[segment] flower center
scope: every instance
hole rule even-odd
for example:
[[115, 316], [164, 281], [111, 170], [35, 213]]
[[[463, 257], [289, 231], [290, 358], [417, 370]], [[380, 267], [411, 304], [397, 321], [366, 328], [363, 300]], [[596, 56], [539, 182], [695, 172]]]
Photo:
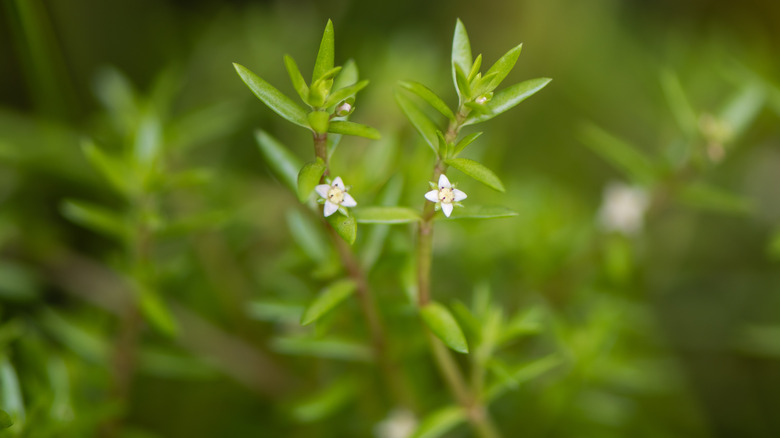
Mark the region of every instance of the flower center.
[[450, 188], [443, 188], [439, 190], [439, 200], [443, 203], [451, 204], [454, 200], [454, 194], [452, 189]]
[[337, 187], [332, 187], [328, 192], [328, 199], [331, 203], [339, 205], [343, 200], [344, 198], [344, 192], [340, 189]]

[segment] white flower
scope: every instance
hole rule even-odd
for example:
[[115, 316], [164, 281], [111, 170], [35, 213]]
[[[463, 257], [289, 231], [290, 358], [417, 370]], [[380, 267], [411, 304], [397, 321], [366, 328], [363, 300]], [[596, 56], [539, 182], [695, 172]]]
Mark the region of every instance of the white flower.
[[374, 435], [378, 438], [407, 438], [411, 436], [417, 427], [417, 420], [413, 413], [408, 410], [402, 408], [398, 408], [390, 412], [387, 418], [378, 423], [374, 428]]
[[644, 215], [649, 205], [649, 198], [647, 193], [643, 188], [629, 186], [625, 184], [612, 182], [605, 188], [603, 201], [599, 213], [599, 220], [603, 228], [608, 231], [617, 231], [629, 235], [634, 234], [642, 228], [644, 219]]
[[330, 185], [326, 184], [317, 185], [315, 188], [316, 193], [324, 199], [324, 216], [327, 217], [333, 214], [338, 210], [343, 214], [347, 215], [346, 210], [342, 207], [355, 207], [357, 204], [355, 200], [351, 195], [347, 193], [347, 189], [340, 177], [336, 177]]
[[460, 202], [468, 197], [464, 192], [453, 187], [447, 177], [442, 173], [439, 178], [438, 185], [431, 183], [431, 187], [436, 187], [436, 189], [430, 191], [425, 194], [425, 198], [431, 202], [436, 203], [436, 209], [440, 209], [444, 212], [445, 216], [449, 217], [455, 205], [461, 205]]

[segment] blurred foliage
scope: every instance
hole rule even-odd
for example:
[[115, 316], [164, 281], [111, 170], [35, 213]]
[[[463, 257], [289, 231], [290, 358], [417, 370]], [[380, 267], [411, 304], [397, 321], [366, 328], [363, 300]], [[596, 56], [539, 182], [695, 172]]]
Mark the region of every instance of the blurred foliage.
[[[131, 2], [3, 0], [0, 17], [0, 436], [288, 436], [295, 437], [390, 436], [406, 422], [432, 434], [460, 421], [429, 356], [416, 310], [411, 305], [411, 226], [360, 224], [355, 242], [388, 329], [390, 351], [413, 391], [408, 409], [396, 405], [371, 358], [369, 334], [350, 296], [309, 326], [299, 325], [308, 305], [342, 270], [325, 234], [257, 149], [254, 133], [259, 127], [288, 147], [301, 163], [311, 160], [311, 137], [259, 104], [236, 75], [231, 63], [240, 62], [291, 97], [297, 94], [284, 69], [283, 56], [290, 53], [302, 71], [311, 71], [324, 23], [334, 20], [338, 66], [353, 57], [370, 85], [362, 91], [354, 118], [382, 132], [382, 140], [345, 138], [329, 165], [354, 187], [350, 192], [362, 205], [421, 207], [434, 158], [411, 126], [394, 100], [398, 80], [418, 80], [455, 107], [448, 65], [453, 22], [460, 16], [486, 60], [497, 60], [514, 42], [523, 42], [523, 53], [506, 83], [543, 75], [555, 79], [538, 97], [496, 118], [463, 157], [481, 161], [501, 177], [505, 194], [468, 180], [459, 186], [482, 205], [506, 205], [520, 215], [491, 221], [448, 221], [436, 229], [433, 279], [438, 301], [451, 308], [471, 346], [484, 335], [468, 322], [498, 320], [486, 390], [494, 419], [506, 436], [776, 436], [779, 432], [780, 368], [780, 80], [780, 3], [768, 1], [548, 2], [379, 2], [335, 1]], [[628, 229], [609, 219], [609, 186], [632, 206], [645, 195], [647, 211]], [[469, 436], [469, 429], [459, 424], [445, 436]], [[460, 356], [461, 365], [482, 355]]]

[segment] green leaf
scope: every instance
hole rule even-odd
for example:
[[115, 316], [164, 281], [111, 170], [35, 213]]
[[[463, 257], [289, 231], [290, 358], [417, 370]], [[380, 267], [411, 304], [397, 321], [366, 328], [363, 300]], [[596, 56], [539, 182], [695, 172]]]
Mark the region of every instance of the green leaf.
[[334, 32], [332, 20], [328, 20], [322, 37], [313, 72], [312, 79], [312, 83], [323, 77], [326, 73], [334, 67], [334, 56], [335, 52], [334, 47]]
[[278, 300], [268, 299], [266, 300], [257, 300], [248, 303], [246, 311], [250, 318], [262, 321], [290, 323], [295, 324], [299, 323], [305, 307], [296, 303], [292, 303]]
[[677, 76], [671, 70], [663, 69], [660, 76], [661, 86], [672, 113], [679, 127], [689, 139], [695, 138], [698, 134], [699, 127], [696, 114], [687, 97]]
[[467, 78], [468, 82], [471, 83], [477, 76], [480, 72], [480, 70], [482, 63], [483, 58], [481, 54], [479, 54], [475, 59], [471, 67], [471, 69]]
[[92, 166], [102, 174], [111, 185], [121, 193], [128, 196], [134, 188], [133, 182], [127, 169], [120, 161], [104, 152], [93, 143], [87, 140], [82, 143], [82, 150], [85, 156]]
[[348, 121], [341, 121], [335, 120], [330, 122], [328, 132], [338, 134], [358, 136], [376, 140], [381, 138], [380, 132], [371, 127], [361, 124]]
[[656, 171], [653, 162], [648, 157], [632, 146], [613, 136], [595, 125], [587, 124], [582, 127], [580, 134], [582, 141], [605, 160], [626, 174], [629, 178], [638, 183], [644, 185], [650, 185], [656, 178]]
[[304, 79], [294, 59], [288, 55], [284, 55], [284, 62], [292, 83], [296, 91], [302, 100], [308, 104], [309, 88]]
[[426, 142], [438, 157], [438, 142], [436, 134], [437, 129], [433, 122], [428, 117], [416, 104], [405, 96], [399, 93], [395, 93], [396, 100], [404, 113]]
[[443, 115], [454, 122], [455, 119], [455, 115], [442, 99], [426, 86], [414, 81], [402, 81], [398, 83], [403, 87], [412, 92], [424, 100]]
[[325, 419], [344, 407], [355, 395], [360, 387], [354, 376], [347, 376], [336, 381], [329, 385], [324, 389], [317, 392], [296, 403], [291, 410], [291, 416], [300, 422], [313, 422]]
[[[364, 271], [369, 272], [379, 258], [390, 230], [390, 225], [377, 224], [369, 228], [362, 250], [360, 259], [362, 263]], [[392, 206], [397, 205], [402, 192], [404, 183], [402, 174], [397, 173], [389, 179], [377, 197], [376, 204], [380, 206]]]
[[14, 423], [10, 415], [5, 411], [1, 409], [0, 410], [0, 430], [10, 428]]
[[385, 224], [399, 224], [416, 222], [420, 220], [419, 214], [414, 210], [404, 207], [366, 207], [353, 210], [358, 223]]
[[462, 72], [469, 71], [472, 66], [472, 56], [470, 42], [465, 27], [459, 18], [457, 19], [453, 39], [451, 62], [453, 83], [457, 89], [458, 87], [458, 82], [456, 70], [456, 65], [460, 68]]
[[128, 230], [128, 225], [126, 221], [111, 210], [82, 201], [74, 200], [65, 200], [61, 206], [61, 213], [68, 219], [91, 230], [124, 240], [127, 236]]
[[753, 206], [749, 199], [746, 199], [718, 188], [701, 183], [696, 183], [682, 188], [678, 195], [678, 199], [682, 202], [693, 207], [724, 213], [742, 215], [746, 215], [753, 212]]
[[728, 125], [730, 135], [728, 140], [732, 140], [739, 137], [756, 117], [763, 106], [765, 101], [765, 92], [763, 88], [755, 84], [749, 84], [737, 93], [725, 106], [720, 116]]
[[489, 90], [494, 90], [506, 77], [514, 67], [521, 52], [522, 48], [522, 43], [510, 49], [510, 50], [495, 62], [486, 73], [485, 78], [495, 73], [495, 76], [491, 78], [490, 83]]
[[542, 310], [538, 307], [533, 307], [523, 312], [519, 312], [505, 324], [502, 331], [497, 340], [497, 345], [502, 345], [515, 339], [523, 335], [537, 333], [541, 330], [542, 326], [540, 321], [542, 317]]
[[457, 91], [461, 101], [465, 101], [470, 100], [472, 96], [472, 92], [471, 88], [470, 83], [463, 70], [459, 65], [455, 65]]
[[318, 319], [323, 315], [331, 310], [350, 295], [356, 291], [356, 284], [353, 280], [345, 279], [336, 282], [321, 291], [317, 297], [313, 300], [305, 310], [300, 321], [301, 325], [306, 325], [310, 324]]
[[144, 172], [147, 179], [152, 172], [154, 163], [157, 161], [162, 151], [162, 128], [159, 117], [155, 114], [147, 110], [142, 115], [134, 132], [133, 152], [136, 161]]
[[465, 137], [456, 144], [451, 155], [456, 158], [458, 154], [470, 144], [483, 134], [483, 132], [475, 132]]
[[323, 264], [327, 259], [329, 251], [327, 243], [320, 233], [321, 228], [321, 224], [315, 223], [306, 217], [298, 209], [291, 209], [287, 215], [287, 221], [293, 238], [296, 242], [312, 260]]
[[0, 361], [0, 404], [4, 410], [16, 417], [18, 421], [23, 422], [25, 417], [25, 407], [23, 397], [16, 370], [7, 357], [3, 357]]
[[338, 90], [351, 85], [357, 83], [359, 78], [359, 72], [356, 64], [353, 59], [348, 59], [344, 64], [341, 71], [339, 73], [334, 79], [333, 85], [333, 89]]
[[489, 401], [494, 400], [508, 390], [517, 388], [520, 384], [536, 378], [555, 367], [561, 364], [562, 360], [555, 354], [551, 354], [542, 358], [521, 365], [513, 370], [502, 370], [495, 367], [496, 362], [491, 361], [492, 369], [502, 377], [487, 389], [485, 398]]
[[300, 160], [296, 157], [284, 146], [269, 134], [262, 130], [257, 130], [255, 134], [261, 153], [278, 178], [294, 192], [297, 193], [298, 186], [297, 181], [299, 170], [302, 166]]
[[489, 111], [487, 114], [478, 114], [467, 118], [464, 126], [470, 125], [486, 121], [514, 107], [546, 86], [552, 80], [548, 78], [539, 78], [524, 81], [506, 88], [496, 93], [491, 100], [484, 104]]
[[449, 219], [451, 220], [458, 219], [478, 219], [501, 218], [517, 216], [518, 213], [508, 208], [497, 206], [482, 206], [468, 203], [462, 208], [455, 208]]
[[373, 356], [370, 348], [362, 344], [353, 341], [333, 338], [321, 339], [316, 339], [305, 337], [279, 337], [271, 340], [271, 348], [278, 352], [286, 354], [344, 360], [366, 362], [370, 362]]
[[455, 168], [490, 187], [501, 192], [505, 192], [505, 188], [499, 178], [489, 169], [476, 161], [464, 158], [455, 158], [445, 161], [448, 165]]
[[337, 104], [351, 96], [355, 95], [369, 84], [369, 80], [364, 80], [357, 83], [338, 89], [329, 95], [323, 107], [327, 108]]
[[147, 321], [161, 333], [170, 337], [177, 336], [179, 328], [168, 307], [158, 294], [145, 288], [141, 290], [140, 301], [140, 308]]
[[244, 82], [257, 97], [271, 109], [285, 119], [295, 124], [305, 128], [309, 128], [306, 112], [286, 96], [264, 80], [240, 64], [234, 63], [234, 67], [241, 78]]
[[454, 350], [461, 353], [468, 353], [469, 349], [464, 335], [456, 320], [445, 306], [433, 301], [421, 308], [420, 312], [424, 321], [431, 331], [449, 347]]
[[357, 231], [357, 222], [353, 216], [344, 216], [340, 214], [334, 214], [326, 218], [326, 219], [335, 230], [345, 241], [351, 245], [355, 242]]
[[441, 436], [459, 424], [466, 420], [466, 416], [461, 407], [457, 406], [450, 406], [440, 409], [426, 416], [421, 422], [412, 436], [412, 438], [436, 438]]

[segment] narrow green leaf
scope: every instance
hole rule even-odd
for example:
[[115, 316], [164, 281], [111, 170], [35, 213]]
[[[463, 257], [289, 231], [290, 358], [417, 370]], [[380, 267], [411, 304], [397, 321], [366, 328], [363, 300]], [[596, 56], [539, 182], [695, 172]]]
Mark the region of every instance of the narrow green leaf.
[[297, 303], [292, 303], [275, 299], [268, 299], [252, 301], [247, 304], [246, 312], [250, 318], [261, 321], [276, 322], [291, 323], [298, 324], [304, 311], [304, 306]]
[[497, 176], [489, 169], [476, 161], [464, 158], [455, 158], [446, 161], [446, 164], [470, 176], [480, 182], [492, 188], [501, 192], [505, 191], [503, 184]]
[[748, 84], [735, 95], [726, 105], [721, 113], [720, 118], [728, 124], [729, 132], [729, 136], [728, 140], [732, 140], [738, 138], [754, 120], [764, 105], [765, 99], [765, 92], [763, 88], [755, 84]]
[[337, 134], [358, 136], [376, 140], [380, 139], [381, 137], [380, 133], [374, 128], [361, 124], [355, 122], [334, 120], [330, 122], [328, 132]]
[[698, 122], [696, 114], [688, 99], [678, 78], [671, 70], [665, 69], [661, 71], [660, 78], [661, 86], [672, 113], [679, 127], [689, 139], [695, 138], [698, 134]]
[[517, 216], [518, 213], [508, 208], [496, 206], [482, 206], [468, 203], [462, 208], [455, 208], [449, 219], [451, 220], [458, 219], [478, 219], [503, 218]]
[[354, 376], [348, 376], [330, 384], [324, 389], [317, 392], [296, 403], [291, 410], [291, 414], [297, 421], [309, 423], [322, 420], [329, 417], [345, 406], [353, 398], [360, 388], [357, 381]]
[[294, 59], [288, 55], [284, 55], [284, 62], [294, 88], [302, 100], [304, 102], [308, 103], [309, 89]]
[[316, 339], [305, 337], [279, 337], [271, 340], [271, 348], [280, 353], [303, 356], [308, 356], [351, 361], [370, 362], [373, 356], [370, 348], [354, 341], [332, 338], [321, 339], [321, 338]]
[[[365, 272], [369, 272], [381, 255], [385, 242], [390, 230], [390, 225], [377, 224], [369, 228], [366, 237], [362, 250], [360, 259]], [[390, 178], [380, 192], [375, 203], [380, 206], [392, 206], [397, 205], [403, 189], [403, 178], [402, 174], [397, 173]]]
[[480, 72], [480, 70], [482, 63], [483, 58], [481, 54], [479, 54], [475, 59], [471, 67], [467, 80], [471, 83], [477, 76]]
[[438, 142], [436, 134], [436, 126], [420, 108], [411, 100], [399, 93], [395, 93], [396, 100], [404, 113], [426, 142], [438, 157]]
[[5, 411], [1, 409], [0, 410], [0, 430], [6, 429], [12, 426], [14, 423], [10, 415]]
[[322, 290], [319, 294], [309, 305], [305, 310], [300, 321], [301, 325], [307, 325], [312, 323], [331, 310], [350, 295], [356, 291], [356, 284], [353, 280], [345, 279], [334, 283]]
[[136, 161], [147, 178], [154, 169], [153, 165], [162, 152], [162, 128], [159, 117], [151, 111], [147, 110], [142, 113], [142, 115], [134, 132], [133, 151], [133, 155]]
[[179, 328], [177, 323], [170, 311], [167, 305], [157, 293], [146, 289], [142, 289], [140, 299], [140, 307], [143, 314], [148, 322], [161, 333], [170, 337], [175, 337], [178, 333]]
[[451, 155], [455, 157], [470, 144], [478, 138], [484, 133], [482, 132], [475, 132], [465, 137], [456, 144]]
[[124, 240], [127, 236], [128, 229], [128, 225], [126, 221], [111, 210], [87, 202], [76, 200], [65, 200], [61, 206], [61, 213], [68, 219], [91, 230]]
[[335, 230], [345, 241], [351, 245], [355, 242], [357, 233], [357, 223], [354, 216], [344, 216], [340, 214], [333, 214], [326, 219]]
[[459, 18], [457, 19], [453, 39], [451, 62], [453, 83], [457, 89], [458, 87], [458, 80], [456, 74], [456, 66], [460, 67], [462, 72], [469, 71], [472, 66], [472, 56], [470, 42], [465, 27]]
[[472, 93], [470, 83], [466, 77], [465, 73], [459, 65], [455, 65], [456, 77], [456, 83], [458, 94], [461, 98], [461, 101], [466, 101], [472, 99]]
[[466, 416], [461, 407], [457, 406], [449, 406], [438, 410], [426, 416], [421, 422], [412, 436], [412, 438], [437, 438], [443, 435], [462, 422], [466, 421]]
[[0, 400], [2, 408], [16, 417], [19, 422], [23, 422], [25, 417], [25, 407], [23, 397], [16, 370], [7, 357], [0, 358]]
[[333, 85], [333, 89], [338, 90], [345, 87], [349, 86], [358, 82], [359, 78], [359, 71], [357, 65], [353, 59], [348, 59], [344, 64], [341, 71], [339, 73], [334, 79]]
[[701, 183], [696, 183], [682, 188], [678, 195], [678, 199], [682, 202], [693, 207], [724, 213], [740, 215], [746, 215], [753, 212], [753, 206], [749, 200], [715, 187]]
[[449, 145], [444, 137], [444, 135], [441, 131], [437, 129], [436, 132], [438, 144], [438, 156], [443, 157], [448, 157]]
[[355, 95], [369, 84], [369, 80], [364, 80], [359, 82], [343, 88], [338, 89], [329, 95], [323, 107], [327, 108], [337, 104], [351, 96]]
[[334, 46], [334, 32], [332, 20], [328, 20], [322, 37], [313, 72], [311, 82], [313, 83], [323, 76], [334, 67], [334, 57], [335, 53]]
[[463, 126], [484, 122], [514, 107], [546, 86], [552, 80], [548, 78], [538, 78], [524, 81], [506, 88], [496, 93], [491, 100], [484, 104], [490, 112], [486, 114], [480, 114], [468, 117]]
[[542, 317], [542, 312], [540, 307], [536, 306], [522, 312], [519, 312], [505, 324], [502, 331], [497, 340], [497, 345], [502, 345], [515, 339], [523, 335], [538, 333], [541, 329], [542, 325], [540, 321]]
[[309, 128], [306, 113], [303, 109], [267, 82], [240, 64], [234, 63], [234, 67], [241, 78], [244, 82], [257, 97], [271, 109], [285, 119], [295, 124], [305, 128]]
[[595, 125], [587, 124], [581, 128], [580, 135], [582, 141], [605, 160], [626, 174], [629, 178], [638, 183], [643, 185], [647, 185], [653, 182], [656, 178], [656, 171], [653, 163], [651, 159], [642, 153], [636, 148], [613, 136]]
[[261, 153], [278, 178], [293, 191], [297, 193], [297, 177], [302, 164], [299, 159], [292, 154], [289, 150], [269, 134], [261, 130], [257, 130], [255, 134]]
[[394, 224], [413, 223], [419, 221], [420, 217], [418, 213], [410, 208], [402, 207], [366, 207], [355, 209], [354, 214], [358, 223], [385, 224]]
[[423, 319], [430, 330], [449, 347], [454, 350], [461, 353], [468, 353], [469, 349], [464, 335], [456, 320], [445, 306], [433, 301], [421, 308], [420, 312]]
[[291, 209], [287, 215], [287, 220], [292, 236], [295, 241], [313, 261], [323, 263], [327, 260], [329, 251], [326, 241], [320, 233], [322, 227], [305, 216], [297, 209]]
[[[508, 390], [516, 388], [522, 383], [532, 380], [561, 364], [562, 360], [555, 353], [519, 366], [512, 370], [498, 370], [493, 367], [490, 368], [499, 373], [502, 377], [487, 389], [485, 398], [489, 401], [494, 400]], [[496, 363], [491, 361], [490, 366]]]
[[443, 115], [454, 122], [455, 119], [455, 115], [442, 99], [426, 86], [414, 81], [402, 81], [398, 83], [424, 100]]
[[82, 150], [85, 156], [92, 166], [101, 173], [112, 186], [122, 194], [127, 195], [133, 190], [132, 181], [126, 167], [117, 159], [107, 154], [93, 143], [87, 140], [82, 143]]
[[520, 44], [511, 49], [492, 65], [485, 75], [485, 79], [492, 74], [496, 75], [490, 79], [490, 84], [488, 88], [491, 91], [498, 87], [514, 67], [521, 52], [522, 48], [522, 44]]
[[298, 198], [300, 202], [306, 202], [314, 190], [315, 186], [318, 185], [326, 168], [325, 164], [321, 159], [317, 158], [316, 162], [311, 162], [307, 163], [303, 166], [298, 174], [297, 182], [298, 184]]

